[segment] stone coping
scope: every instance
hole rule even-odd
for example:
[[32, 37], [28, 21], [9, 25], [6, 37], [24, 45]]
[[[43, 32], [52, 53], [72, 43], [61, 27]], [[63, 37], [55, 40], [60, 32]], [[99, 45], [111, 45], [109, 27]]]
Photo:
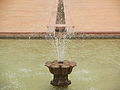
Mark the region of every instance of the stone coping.
[[[106, 31], [108, 32], [104, 31], [78, 31], [80, 32], [75, 32], [73, 33], [82, 34], [120, 34], [120, 31]], [[50, 32], [0, 32], [0, 36], [2, 34], [48, 34]]]
[[[116, 39], [120, 39], [120, 32], [111, 32], [113, 31], [107, 32], [95, 32], [83, 31], [81, 32], [77, 32], [71, 33], [70, 38], [71, 39], [82, 39], [80, 38], [85, 39], [107, 39], [111, 38]], [[22, 39], [48, 39], [52, 38], [49, 36], [49, 32], [0, 32], [0, 39], [19, 39], [17, 38]]]

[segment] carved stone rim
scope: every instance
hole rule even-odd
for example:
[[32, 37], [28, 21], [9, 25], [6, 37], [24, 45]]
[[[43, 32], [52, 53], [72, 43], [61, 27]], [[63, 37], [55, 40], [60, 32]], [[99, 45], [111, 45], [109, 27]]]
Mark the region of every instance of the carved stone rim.
[[53, 68], [61, 68], [59, 67], [63, 68], [67, 68], [76, 66], [76, 63], [72, 61], [65, 60], [62, 62], [60, 62], [56, 60], [54, 61], [47, 61], [45, 64], [45, 66]]

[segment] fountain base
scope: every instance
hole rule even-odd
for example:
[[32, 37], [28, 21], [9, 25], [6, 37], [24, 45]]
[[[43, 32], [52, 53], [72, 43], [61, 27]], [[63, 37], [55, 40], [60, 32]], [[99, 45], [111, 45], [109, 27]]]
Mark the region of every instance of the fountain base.
[[68, 75], [63, 76], [59, 75], [54, 75], [54, 78], [51, 82], [52, 85], [55, 86], [66, 86], [71, 84], [71, 82], [72, 81], [68, 80]]
[[77, 63], [66, 60], [62, 61], [64, 62], [59, 62], [57, 60], [50, 62], [51, 61], [46, 62], [45, 65], [46, 66], [48, 67], [50, 72], [54, 75], [53, 80], [51, 82], [52, 85], [55, 86], [67, 86], [71, 84], [71, 82], [68, 78], [68, 74], [70, 74], [71, 73], [74, 66], [76, 66], [76, 64]]

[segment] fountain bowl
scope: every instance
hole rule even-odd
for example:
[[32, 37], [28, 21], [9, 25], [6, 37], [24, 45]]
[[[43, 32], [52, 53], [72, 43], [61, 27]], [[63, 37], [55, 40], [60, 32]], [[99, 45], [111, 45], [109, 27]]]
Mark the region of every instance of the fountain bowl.
[[70, 74], [71, 73], [74, 66], [76, 66], [76, 63], [71, 61], [66, 60], [59, 62], [61, 61], [54, 60], [56, 61], [48, 61], [45, 63], [45, 67], [46, 65], [48, 67], [50, 72], [54, 75], [53, 80], [51, 82], [52, 85], [55, 86], [67, 86], [71, 84], [71, 82], [68, 78], [68, 74]]

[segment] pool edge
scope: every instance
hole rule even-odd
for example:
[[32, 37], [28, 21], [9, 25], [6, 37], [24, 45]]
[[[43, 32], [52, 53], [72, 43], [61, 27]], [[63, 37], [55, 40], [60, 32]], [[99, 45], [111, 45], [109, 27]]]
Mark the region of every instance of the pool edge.
[[[70, 39], [120, 39], [120, 32], [93, 32], [85, 31], [87, 32], [84, 31], [80, 31], [82, 32], [77, 32], [71, 33], [71, 37], [67, 37]], [[48, 32], [0, 32], [0, 39], [51, 39], [51, 37], [50, 37]]]

